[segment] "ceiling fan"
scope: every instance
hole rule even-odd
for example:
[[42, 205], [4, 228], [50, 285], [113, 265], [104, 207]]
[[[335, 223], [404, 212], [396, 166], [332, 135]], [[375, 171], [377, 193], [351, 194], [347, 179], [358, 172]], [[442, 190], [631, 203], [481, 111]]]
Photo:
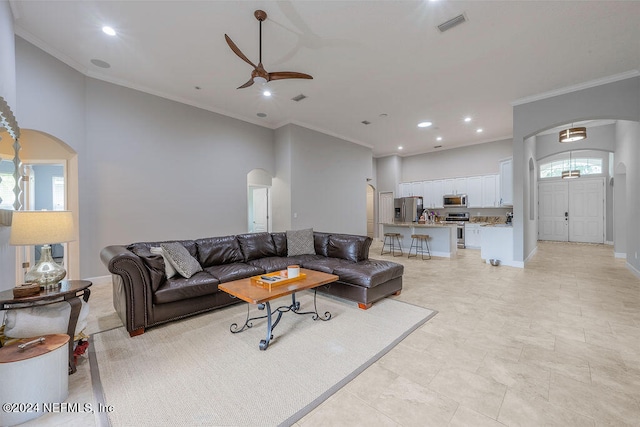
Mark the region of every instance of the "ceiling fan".
[[259, 64], [257, 65], [250, 61], [235, 44], [227, 34], [225, 34], [225, 38], [228, 45], [235, 54], [254, 68], [251, 74], [251, 79], [237, 89], [249, 87], [255, 83], [260, 84], [264, 84], [271, 80], [292, 79], [313, 79], [313, 77], [307, 74], [287, 71], [273, 72], [270, 73], [265, 70], [262, 63], [262, 23], [267, 17], [267, 13], [261, 10], [256, 10], [254, 13], [255, 18], [259, 21], [260, 28], [259, 45]]

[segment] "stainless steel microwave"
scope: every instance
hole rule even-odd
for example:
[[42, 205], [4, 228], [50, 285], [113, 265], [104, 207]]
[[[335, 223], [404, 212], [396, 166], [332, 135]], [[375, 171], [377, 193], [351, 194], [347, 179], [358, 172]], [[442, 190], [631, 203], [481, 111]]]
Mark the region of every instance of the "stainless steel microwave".
[[443, 195], [443, 207], [467, 207], [467, 194], [459, 194], [455, 195]]

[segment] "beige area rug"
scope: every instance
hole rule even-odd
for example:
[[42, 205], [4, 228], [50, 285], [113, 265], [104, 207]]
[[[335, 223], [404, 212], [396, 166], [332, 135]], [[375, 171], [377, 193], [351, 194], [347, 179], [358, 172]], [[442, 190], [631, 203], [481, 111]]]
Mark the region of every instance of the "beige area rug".
[[[431, 310], [390, 299], [381, 300], [368, 310], [359, 310], [355, 304], [318, 294], [318, 312], [331, 311], [333, 318], [328, 321], [313, 321], [310, 315], [302, 316], [286, 312], [274, 331], [274, 337], [266, 351], [259, 350], [258, 343], [266, 334], [266, 319], [255, 321], [252, 328], [236, 334], [229, 333], [230, 323], [244, 324], [248, 305], [240, 304], [151, 329], [141, 336], [130, 338], [122, 327], [93, 335], [90, 358], [92, 377], [102, 384], [96, 388], [97, 398], [114, 409], [107, 415], [113, 427], [134, 425], [161, 426], [190, 425], [225, 426], [291, 425], [317, 406], [395, 346], [405, 337], [437, 313]], [[313, 293], [308, 291], [296, 295], [304, 311], [313, 310]], [[272, 301], [272, 308], [291, 303], [288, 297]], [[265, 314], [251, 305], [251, 316]]]

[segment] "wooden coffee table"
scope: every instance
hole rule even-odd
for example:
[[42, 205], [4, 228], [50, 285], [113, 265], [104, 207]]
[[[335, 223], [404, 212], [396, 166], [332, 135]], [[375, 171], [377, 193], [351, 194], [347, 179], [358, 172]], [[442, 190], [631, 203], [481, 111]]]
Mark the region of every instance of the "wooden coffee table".
[[[279, 322], [283, 313], [290, 312], [300, 315], [310, 314], [314, 320], [327, 321], [331, 319], [331, 313], [326, 311], [322, 317], [317, 310], [316, 299], [317, 287], [339, 280], [338, 276], [301, 268], [300, 272], [306, 274], [305, 278], [300, 280], [269, 289], [258, 286], [249, 278], [242, 279], [218, 285], [219, 289], [248, 303], [247, 308], [247, 317], [243, 326], [239, 327], [237, 323], [233, 323], [230, 327], [231, 333], [239, 333], [253, 326], [252, 321], [259, 319], [267, 318], [267, 328], [266, 339], [260, 341], [259, 346], [260, 350], [266, 350], [273, 336], [273, 331]], [[307, 289], [314, 289], [314, 311], [300, 312], [300, 304], [295, 298], [295, 293]], [[290, 305], [281, 306], [272, 311], [270, 301], [288, 295], [292, 295], [292, 301]], [[250, 317], [250, 304], [257, 305], [259, 310], [266, 310], [266, 315], [255, 317]], [[272, 321], [273, 313], [278, 313], [276, 320]]]

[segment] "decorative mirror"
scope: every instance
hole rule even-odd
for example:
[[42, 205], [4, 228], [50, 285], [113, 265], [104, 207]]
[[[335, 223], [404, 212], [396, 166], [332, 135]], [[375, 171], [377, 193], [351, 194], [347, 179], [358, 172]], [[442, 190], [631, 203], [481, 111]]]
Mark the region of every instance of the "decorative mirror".
[[[14, 115], [11, 109], [3, 97], [0, 96], [0, 224], [5, 225], [11, 225], [11, 212], [15, 210], [20, 210], [22, 206], [21, 199], [22, 192], [21, 177], [22, 164], [19, 154], [21, 147], [19, 143], [20, 134], [20, 130]], [[9, 143], [9, 148], [6, 143]]]

